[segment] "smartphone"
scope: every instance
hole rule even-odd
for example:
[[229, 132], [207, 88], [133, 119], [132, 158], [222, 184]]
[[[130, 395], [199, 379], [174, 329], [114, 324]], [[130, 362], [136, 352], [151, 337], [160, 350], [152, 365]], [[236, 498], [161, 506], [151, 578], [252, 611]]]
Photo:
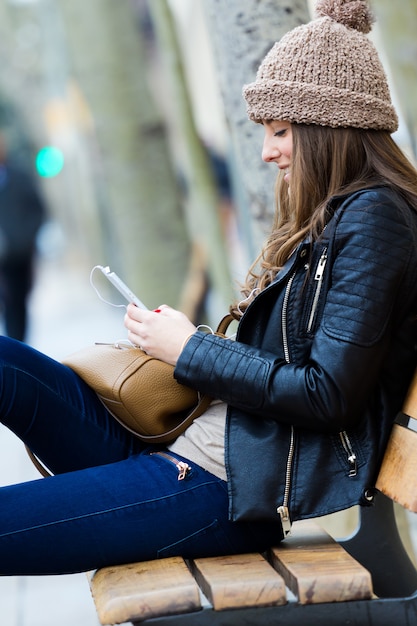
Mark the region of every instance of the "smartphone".
[[109, 266], [104, 267], [99, 265], [98, 267], [110, 282], [123, 296], [129, 303], [133, 303], [140, 308], [148, 310], [144, 304], [127, 286], [119, 277], [116, 273], [110, 270]]

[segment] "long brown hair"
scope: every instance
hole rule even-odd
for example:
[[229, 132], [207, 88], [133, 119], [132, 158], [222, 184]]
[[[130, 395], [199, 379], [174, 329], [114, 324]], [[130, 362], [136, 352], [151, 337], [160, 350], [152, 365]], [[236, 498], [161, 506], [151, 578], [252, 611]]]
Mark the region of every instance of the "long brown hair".
[[408, 204], [417, 210], [417, 172], [387, 131], [323, 127], [314, 125], [292, 124], [293, 148], [292, 152], [290, 193], [283, 179], [283, 172], [278, 175], [276, 190], [276, 209], [271, 232], [260, 254], [250, 269], [242, 289], [242, 296], [247, 299], [239, 305], [232, 305], [230, 311], [238, 320], [251, 300], [251, 294], [267, 287], [298, 244], [309, 234], [314, 241], [321, 233], [328, 218], [326, 214], [329, 200], [335, 195], [346, 194], [377, 185], [389, 186], [405, 199]]

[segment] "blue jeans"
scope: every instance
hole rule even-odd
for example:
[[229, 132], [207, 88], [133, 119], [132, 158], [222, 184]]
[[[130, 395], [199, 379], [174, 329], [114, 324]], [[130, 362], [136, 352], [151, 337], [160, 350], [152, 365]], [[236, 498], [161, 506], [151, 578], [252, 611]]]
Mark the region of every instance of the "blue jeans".
[[281, 540], [280, 526], [268, 522], [233, 523], [228, 520], [228, 499], [226, 483], [188, 460], [192, 470], [183, 481], [178, 481], [178, 469], [165, 457], [150, 454], [155, 450], [143, 444], [112, 418], [89, 387], [68, 368], [24, 344], [0, 336], [0, 421], [16, 434], [42, 461], [53, 473], [52, 477], [0, 488], [0, 575], [58, 574], [84, 571], [105, 566], [175, 555], [194, 557], [261, 550]]

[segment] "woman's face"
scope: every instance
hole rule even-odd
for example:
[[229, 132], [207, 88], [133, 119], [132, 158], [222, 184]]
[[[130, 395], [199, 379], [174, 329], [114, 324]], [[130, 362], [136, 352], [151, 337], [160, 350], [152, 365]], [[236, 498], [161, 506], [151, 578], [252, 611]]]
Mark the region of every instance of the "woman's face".
[[290, 169], [293, 143], [292, 136], [292, 127], [290, 122], [270, 120], [263, 121], [263, 124], [265, 133], [262, 154], [262, 158], [265, 162], [272, 163], [276, 163], [279, 169], [285, 171], [284, 179], [288, 184], [290, 180]]

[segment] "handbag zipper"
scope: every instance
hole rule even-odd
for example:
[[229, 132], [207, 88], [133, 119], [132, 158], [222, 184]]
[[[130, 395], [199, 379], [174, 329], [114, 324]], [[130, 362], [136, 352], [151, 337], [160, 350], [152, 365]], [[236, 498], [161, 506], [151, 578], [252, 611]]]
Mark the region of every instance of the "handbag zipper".
[[[295, 438], [294, 427], [291, 426], [290, 442], [286, 468], [284, 495], [282, 505], [277, 508], [277, 513], [279, 514], [282, 526], [284, 537], [290, 533], [292, 524], [290, 517], [288, 505], [291, 485], [291, 474], [295, 445]], [[290, 278], [286, 287], [283, 303], [282, 312], [282, 329], [284, 356], [286, 363], [290, 363], [290, 355], [288, 342], [287, 323], [287, 310], [290, 292], [295, 276], [295, 271]]]
[[312, 328], [316, 313], [320, 295], [323, 281], [324, 272], [327, 260], [327, 246], [323, 251], [318, 263], [314, 279], [316, 282], [316, 286], [312, 306], [310, 313], [307, 329], [307, 332], [310, 333]]
[[183, 481], [191, 470], [191, 466], [187, 463], [183, 461], [180, 461], [174, 457], [167, 453], [162, 451], [152, 452], [151, 451], [150, 455], [158, 455], [163, 457], [175, 465], [178, 471], [178, 481]]
[[346, 431], [342, 431], [338, 433], [344, 449], [347, 454], [347, 459], [349, 468], [349, 472], [348, 476], [353, 477], [357, 475], [357, 458], [352, 447], [350, 439]]

